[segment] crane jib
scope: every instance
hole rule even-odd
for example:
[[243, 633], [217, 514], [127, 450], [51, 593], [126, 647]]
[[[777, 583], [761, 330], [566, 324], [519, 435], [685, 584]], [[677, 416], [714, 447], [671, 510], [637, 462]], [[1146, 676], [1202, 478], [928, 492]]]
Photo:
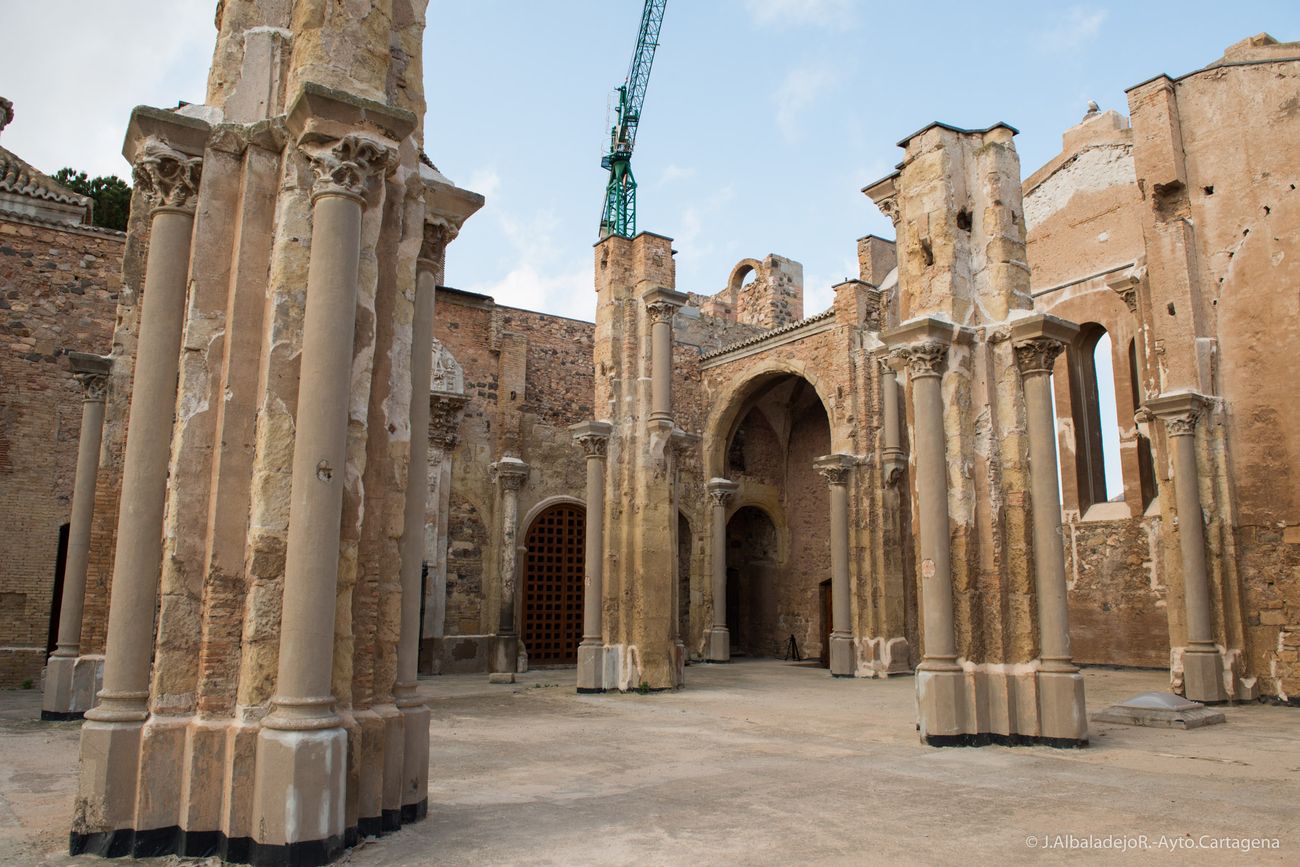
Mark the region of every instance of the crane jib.
[[617, 118], [610, 132], [609, 147], [601, 162], [603, 168], [610, 171], [600, 229], [600, 238], [615, 234], [630, 238], [636, 231], [636, 184], [631, 167], [630, 160], [642, 111], [667, 0], [645, 0], [636, 45], [625, 81], [618, 89]]

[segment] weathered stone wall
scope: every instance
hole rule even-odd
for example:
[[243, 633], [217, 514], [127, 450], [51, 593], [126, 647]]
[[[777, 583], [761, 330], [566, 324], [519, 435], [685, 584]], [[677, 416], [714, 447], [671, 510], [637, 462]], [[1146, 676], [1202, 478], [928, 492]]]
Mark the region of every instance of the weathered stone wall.
[[59, 602], [54, 595], [60, 527], [68, 523], [81, 421], [83, 389], [72, 376], [64, 356], [69, 351], [108, 354], [111, 344], [113, 324], [121, 283], [122, 234], [107, 230], [49, 225], [0, 215], [0, 410], [0, 548], [7, 552], [0, 566], [0, 648], [0, 687], [16, 687], [27, 681], [38, 682], [45, 663], [52, 614]]

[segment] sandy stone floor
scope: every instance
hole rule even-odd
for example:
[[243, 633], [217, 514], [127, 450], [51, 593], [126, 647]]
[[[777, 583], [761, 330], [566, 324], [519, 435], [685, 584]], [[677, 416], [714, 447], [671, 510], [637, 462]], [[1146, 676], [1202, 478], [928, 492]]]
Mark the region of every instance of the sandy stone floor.
[[[931, 749], [919, 745], [913, 730], [913, 680], [832, 680], [822, 669], [767, 660], [688, 668], [688, 689], [673, 694], [576, 696], [572, 670], [529, 672], [514, 686], [489, 686], [484, 676], [446, 676], [421, 682], [433, 710], [430, 816], [424, 822], [351, 851], [344, 862], [358, 865], [607, 864], [859, 864], [871, 862], [1062, 861], [1084, 855], [1089, 862], [1300, 863], [1300, 710], [1258, 705], [1226, 709], [1228, 724], [1187, 732], [1093, 724], [1091, 748], [1069, 751], [1038, 748]], [[0, 692], [0, 862], [7, 864], [104, 864], [98, 859], [63, 854], [73, 798], [77, 724], [41, 724], [37, 692]], [[1093, 710], [1165, 682], [1162, 673], [1093, 671], [1087, 672], [1088, 703]], [[1232, 844], [1248, 838], [1277, 838], [1281, 849], [1256, 851], [1156, 847]], [[1123, 852], [1096, 846], [1141, 846], [1144, 835], [1148, 849]]]

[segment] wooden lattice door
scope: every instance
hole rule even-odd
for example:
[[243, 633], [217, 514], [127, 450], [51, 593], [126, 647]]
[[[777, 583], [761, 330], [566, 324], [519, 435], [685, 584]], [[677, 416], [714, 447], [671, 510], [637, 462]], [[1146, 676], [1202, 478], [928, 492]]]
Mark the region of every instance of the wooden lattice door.
[[560, 504], [549, 507], [537, 516], [528, 530], [525, 541], [524, 592], [522, 635], [531, 665], [559, 665], [576, 663], [578, 645], [582, 638], [585, 528], [585, 508], [572, 504]]

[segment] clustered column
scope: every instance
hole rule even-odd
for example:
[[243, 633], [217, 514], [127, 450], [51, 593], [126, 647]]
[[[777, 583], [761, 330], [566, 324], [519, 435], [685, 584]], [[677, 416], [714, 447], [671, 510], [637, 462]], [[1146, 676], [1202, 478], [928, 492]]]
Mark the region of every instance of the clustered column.
[[587, 422], [571, 426], [575, 440], [584, 451], [586, 462], [586, 509], [584, 561], [583, 636], [578, 652], [577, 693], [604, 692], [603, 665], [603, 575], [605, 472], [608, 442], [613, 426], [602, 422]]
[[1196, 428], [1204, 409], [1204, 398], [1197, 393], [1183, 392], [1163, 396], [1148, 402], [1147, 408], [1163, 419], [1173, 455], [1175, 489], [1186, 617], [1187, 643], [1183, 656], [1185, 698], [1201, 702], [1223, 702], [1229, 699], [1224, 683], [1222, 656], [1214, 641], [1211, 596], [1205, 550], [1203, 518], [1199, 492], [1199, 474], [1196, 450]]
[[1025, 393], [1029, 450], [1034, 562], [1038, 616], [1040, 666], [1038, 677], [1041, 735], [1048, 739], [1077, 742], [1086, 741], [1087, 735], [1083, 680], [1071, 659], [1066, 578], [1061, 528], [1061, 514], [1052, 402], [1051, 374], [1055, 360], [1079, 331], [1075, 325], [1053, 317], [1040, 315], [1017, 321], [1012, 327], [1015, 354]]
[[272, 711], [262, 722], [258, 741], [253, 814], [259, 817], [259, 845], [322, 844], [340, 847], [344, 828], [346, 733], [336, 712], [331, 684], [339, 539], [345, 472], [351, 366], [365, 192], [371, 180], [393, 167], [396, 153], [384, 144], [353, 133], [332, 146], [306, 150], [318, 178], [312, 190], [312, 236], [307, 281], [290, 496], [289, 528], [286, 549], [278, 673]]
[[832, 561], [832, 630], [829, 653], [831, 675], [838, 677], [853, 677], [855, 671], [851, 610], [849, 517], [848, 512], [848, 482], [854, 461], [851, 456], [835, 454], [819, 458], [813, 466], [828, 482], [830, 497], [830, 537]]
[[727, 572], [727, 517], [728, 506], [738, 487], [738, 483], [722, 478], [713, 478], [708, 483], [707, 489], [711, 502], [712, 525], [711, 580], [713, 615], [713, 625], [709, 632], [708, 651], [708, 662], [730, 662], [729, 631], [726, 618]]
[[499, 548], [500, 564], [500, 617], [492, 672], [508, 676], [511, 683], [518, 664], [518, 638], [515, 626], [515, 601], [517, 586], [517, 551], [518, 493], [528, 477], [528, 465], [516, 457], [505, 457], [493, 465], [493, 471], [501, 486], [501, 543]]
[[43, 720], [63, 720], [80, 718], [91, 705], [91, 684], [79, 684], [76, 675], [76, 661], [79, 654], [91, 526], [104, 418], [107, 378], [112, 363], [109, 358], [71, 351], [68, 355], [73, 374], [84, 390], [78, 454], [72, 501], [62, 597], [60, 602], [57, 647], [48, 662], [41, 715]]
[[651, 422], [662, 421], [672, 423], [672, 411], [673, 318], [677, 309], [685, 303], [687, 296], [676, 291], [661, 287], [650, 290], [643, 296], [651, 322], [651, 370], [651, 412], [649, 418]]

